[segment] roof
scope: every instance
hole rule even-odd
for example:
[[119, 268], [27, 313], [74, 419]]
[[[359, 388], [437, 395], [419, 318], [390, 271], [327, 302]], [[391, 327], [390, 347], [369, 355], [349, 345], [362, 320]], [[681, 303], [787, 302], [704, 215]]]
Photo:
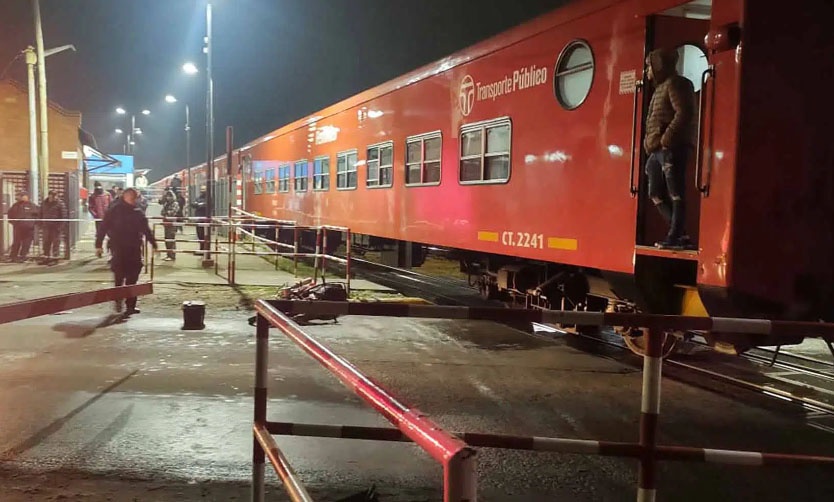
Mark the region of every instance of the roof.
[[[61, 106], [52, 100], [47, 99], [49, 108], [64, 116], [71, 117], [76, 117], [80, 118], [82, 114], [78, 111], [69, 110]], [[27, 86], [11, 78], [0, 80], [0, 84], [8, 85], [22, 94], [28, 96], [28, 91]]]
[[334, 115], [454, 68], [481, 58], [499, 50], [521, 42], [558, 26], [614, 5], [622, 0], [581, 0], [572, 2], [460, 51], [341, 101], [319, 111], [292, 122], [246, 144], [242, 148], [247, 149], [267, 139], [281, 135]]

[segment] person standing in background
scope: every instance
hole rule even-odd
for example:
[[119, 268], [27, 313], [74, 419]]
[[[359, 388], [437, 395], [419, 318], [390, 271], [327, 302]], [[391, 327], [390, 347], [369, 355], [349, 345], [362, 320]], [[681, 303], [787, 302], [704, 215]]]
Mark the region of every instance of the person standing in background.
[[[66, 222], [60, 221], [41, 221], [41, 227], [43, 234], [43, 263], [49, 265], [57, 263], [62, 234], [62, 230], [66, 227]], [[41, 220], [65, 220], [67, 217], [67, 209], [65, 204], [58, 196], [56, 190], [49, 190], [47, 199], [45, 200], [41, 209]]]
[[13, 242], [11, 247], [9, 260], [16, 263], [21, 263], [26, 261], [34, 236], [35, 225], [40, 212], [38, 206], [30, 202], [28, 193], [22, 191], [18, 193], [17, 202], [8, 210], [8, 218], [11, 220], [18, 220], [11, 222], [14, 231]]
[[101, 225], [101, 221], [104, 217], [106, 212], [112, 201], [111, 195], [107, 192], [105, 192], [100, 182], [95, 182], [93, 194], [88, 198], [88, 209], [91, 215], [97, 220], [95, 223], [97, 233]]

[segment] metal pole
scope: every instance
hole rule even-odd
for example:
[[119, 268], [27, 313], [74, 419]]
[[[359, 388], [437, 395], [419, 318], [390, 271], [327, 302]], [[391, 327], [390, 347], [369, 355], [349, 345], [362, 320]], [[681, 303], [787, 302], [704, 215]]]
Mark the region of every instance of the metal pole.
[[232, 211], [233, 201], [236, 196], [236, 181], [233, 175], [233, 163], [232, 161], [233, 153], [234, 135], [232, 126], [227, 126], [226, 133], [226, 172], [228, 184], [228, 208], [227, 217], [232, 218]]
[[[206, 39], [207, 69], [207, 138], [207, 193], [206, 197], [207, 213], [207, 219], [210, 223], [214, 212], [213, 210], [214, 196], [214, 147], [213, 143], [214, 137], [214, 109], [212, 66], [212, 5], [210, 0], [206, 7], [207, 34]], [[211, 243], [211, 226], [206, 227], [206, 236], [207, 242]], [[211, 259], [210, 252], [204, 259]]]
[[[266, 424], [268, 365], [269, 327], [268, 321], [258, 313], [256, 323], [256, 356], [255, 367], [254, 412], [253, 420], [255, 424]], [[253, 461], [252, 484], [252, 502], [263, 502], [265, 493], [264, 481], [265, 453], [258, 440], [253, 436]]]
[[[48, 186], [49, 162], [48, 121], [47, 85], [46, 74], [43, 35], [39, 0], [33, 0], [35, 29], [37, 53], [38, 71], [38, 88], [39, 92], [41, 148], [39, 164], [40, 168], [39, 175], [40, 173], [41, 194], [46, 193]], [[31, 202], [36, 203], [35, 199]]]
[[129, 145], [130, 145], [130, 153], [133, 154], [135, 149], [135, 145], [133, 145], [136, 131], [135, 120], [135, 113], [131, 118], [131, 129]]
[[190, 187], [193, 183], [191, 172], [190, 149], [190, 111], [189, 106], [186, 102], [185, 107], [185, 121], [186, 143], [186, 153], [185, 157], [187, 174], [187, 179], [185, 183], [185, 197], [187, 205], [190, 208], [184, 214], [191, 214], [190, 207], [190, 204], [192, 200]]
[[352, 237], [350, 229], [347, 229], [346, 234], [346, 288], [348, 296], [350, 293], [351, 269], [351, 243]]
[[33, 203], [39, 200], [39, 190], [38, 151], [37, 111], [35, 77], [35, 66], [37, 63], [37, 57], [33, 47], [29, 46], [25, 51], [26, 62], [27, 66], [28, 86], [29, 115], [30, 135], [30, 160], [29, 187], [30, 199]]
[[646, 330], [646, 353], [644, 357], [642, 398], [641, 407], [639, 440], [641, 448], [641, 455], [638, 473], [638, 487], [637, 502], [654, 502], [656, 497], [656, 465], [657, 431], [660, 408], [662, 361], [662, 351], [664, 336], [664, 331], [653, 328]]

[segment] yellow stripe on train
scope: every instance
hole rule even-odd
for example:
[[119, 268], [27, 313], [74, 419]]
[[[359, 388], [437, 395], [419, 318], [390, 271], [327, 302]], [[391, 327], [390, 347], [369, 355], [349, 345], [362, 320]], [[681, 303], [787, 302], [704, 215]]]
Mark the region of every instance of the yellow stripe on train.
[[493, 242], [499, 242], [499, 232], [478, 231], [477, 236], [478, 240], [482, 241]]
[[564, 238], [552, 237], [547, 238], [547, 247], [552, 249], [571, 250], [575, 251], [578, 247], [578, 242], [576, 239]]

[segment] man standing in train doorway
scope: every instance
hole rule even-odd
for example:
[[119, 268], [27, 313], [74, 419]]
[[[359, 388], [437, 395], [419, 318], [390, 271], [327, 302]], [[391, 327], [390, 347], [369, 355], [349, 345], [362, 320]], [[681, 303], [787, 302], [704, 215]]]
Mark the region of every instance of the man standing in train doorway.
[[[112, 255], [111, 264], [116, 286], [131, 285], [136, 284], [143, 265], [142, 260], [142, 236], [146, 237], [156, 252], [157, 244], [144, 213], [136, 205], [138, 193], [134, 188], [129, 188], [123, 191], [120, 202], [114, 205], [106, 214], [96, 236], [96, 253], [99, 258], [103, 255], [102, 245], [105, 235], [109, 236], [110, 247]], [[136, 308], [137, 298], [127, 298], [125, 315], [129, 316], [141, 312]], [[115, 306], [116, 312], [122, 312], [122, 303], [120, 299]]]
[[666, 238], [656, 243], [657, 247], [671, 249], [688, 249], [694, 247], [685, 232], [685, 188], [687, 162], [692, 148], [692, 124], [694, 104], [694, 87], [690, 81], [677, 73], [678, 52], [673, 50], [659, 49], [651, 52], [646, 59], [646, 78], [654, 84], [655, 89], [648, 109], [644, 147], [648, 155], [646, 170], [650, 199], [670, 226]]

